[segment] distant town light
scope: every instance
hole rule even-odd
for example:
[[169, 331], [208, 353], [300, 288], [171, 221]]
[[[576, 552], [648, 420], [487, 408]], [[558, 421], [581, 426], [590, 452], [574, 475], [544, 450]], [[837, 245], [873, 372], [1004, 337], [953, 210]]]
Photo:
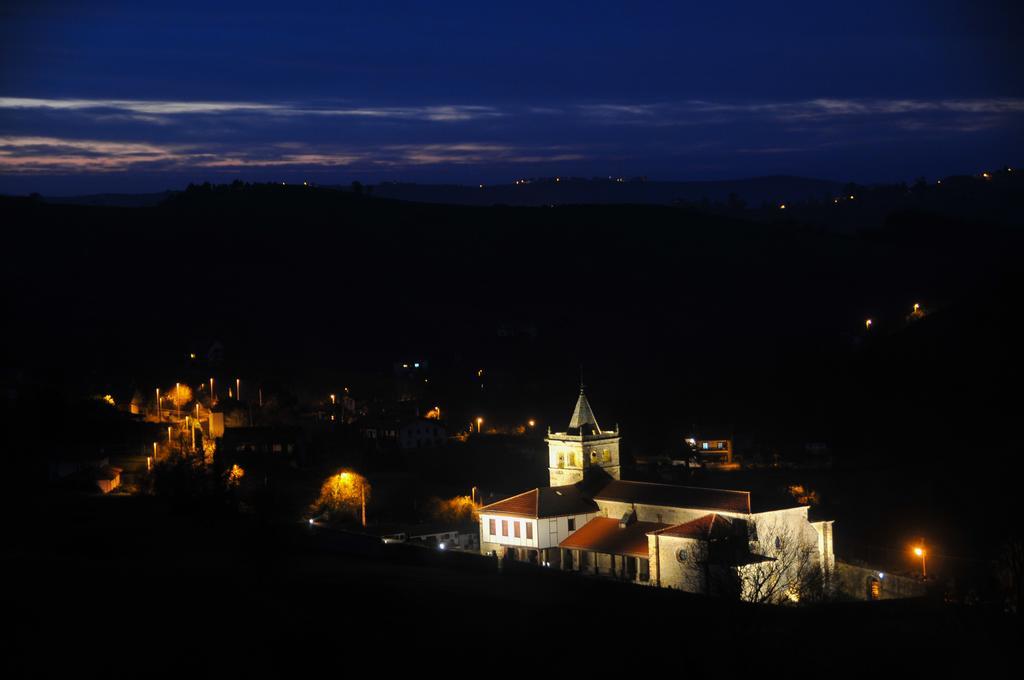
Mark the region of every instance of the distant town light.
[[866, 329], [870, 329], [873, 324], [873, 320], [869, 318], [870, 319], [866, 319], [865, 324]]
[[529, 427], [533, 428], [535, 425], [536, 424], [534, 419], [530, 419], [528, 422]]
[[781, 210], [785, 210], [787, 206], [785, 205], [787, 204], [783, 203], [779, 205], [779, 209]]

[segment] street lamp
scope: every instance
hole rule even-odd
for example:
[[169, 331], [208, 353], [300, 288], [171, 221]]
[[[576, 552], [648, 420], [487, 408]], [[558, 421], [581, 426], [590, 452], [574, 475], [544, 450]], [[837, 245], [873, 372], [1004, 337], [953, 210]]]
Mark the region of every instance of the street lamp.
[[869, 318], [870, 319], [866, 319], [865, 324], [865, 326], [866, 330], [870, 330], [870, 329], [873, 324], [873, 320]]
[[478, 435], [481, 431], [481, 427], [483, 422], [483, 418], [481, 417], [477, 417], [476, 420], [477, 429]]
[[922, 578], [925, 579], [927, 578], [926, 562], [927, 552], [923, 545], [922, 541], [922, 545], [914, 547], [913, 551], [915, 556], [919, 557], [921, 560]]

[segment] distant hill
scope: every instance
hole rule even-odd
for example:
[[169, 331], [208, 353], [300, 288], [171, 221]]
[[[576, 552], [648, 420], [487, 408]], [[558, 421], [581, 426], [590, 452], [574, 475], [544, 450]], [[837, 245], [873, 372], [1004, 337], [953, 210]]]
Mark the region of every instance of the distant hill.
[[731, 195], [753, 207], [765, 202], [772, 203], [827, 199], [843, 192], [844, 183], [826, 180], [787, 176], [770, 176], [737, 180], [677, 182], [673, 181], [650, 181], [643, 179], [616, 179], [549, 178], [521, 181], [511, 184], [475, 186], [398, 183], [381, 183], [372, 188], [374, 196], [417, 202], [488, 206], [499, 204], [517, 206], [564, 205], [569, 204], [640, 204], [669, 205], [681, 202], [726, 202]]
[[56, 204], [122, 207], [149, 207], [157, 205], [175, 193], [166, 190], [165, 192], [134, 194], [112, 193], [96, 194], [77, 196], [51, 197], [43, 197], [44, 202]]
[[[495, 205], [526, 206], [581, 204], [631, 204], [670, 205], [682, 202], [697, 203], [706, 200], [712, 203], [724, 203], [733, 198], [755, 208], [763, 203], [795, 202], [828, 199], [843, 192], [844, 182], [789, 176], [771, 176], [735, 180], [707, 181], [650, 181], [638, 178], [587, 179], [583, 178], [555, 178], [525, 179], [515, 183], [483, 186], [446, 184], [426, 184], [387, 182], [372, 186], [369, 190], [374, 196], [404, 201], [441, 204], [486, 206]], [[50, 196], [42, 197], [46, 203], [117, 207], [147, 207], [157, 205], [177, 192], [167, 191], [141, 194], [108, 193], [58, 197]]]

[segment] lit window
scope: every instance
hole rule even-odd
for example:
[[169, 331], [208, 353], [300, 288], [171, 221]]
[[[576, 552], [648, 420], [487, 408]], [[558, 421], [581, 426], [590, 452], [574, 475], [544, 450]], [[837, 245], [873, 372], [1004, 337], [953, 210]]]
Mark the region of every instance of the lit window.
[[506, 536], [510, 535], [508, 533], [508, 521], [506, 520], [502, 520], [502, 536], [508, 537]]
[[489, 519], [489, 535], [494, 536], [496, 535], [496, 520], [492, 518], [493, 519]]
[[525, 523], [525, 529], [526, 539], [533, 540], [533, 527], [532, 523]]
[[516, 521], [514, 522], [513, 523], [513, 531], [515, 539], [520, 537], [520, 522]]

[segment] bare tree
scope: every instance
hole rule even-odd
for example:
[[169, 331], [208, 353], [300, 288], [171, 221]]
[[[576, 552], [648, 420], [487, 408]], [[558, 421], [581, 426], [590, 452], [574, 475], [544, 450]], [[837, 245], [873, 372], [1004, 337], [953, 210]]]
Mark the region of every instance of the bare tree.
[[821, 600], [825, 594], [825, 574], [814, 547], [802, 541], [798, 531], [793, 525], [776, 520], [757, 527], [757, 550], [748, 554], [745, 564], [737, 568], [741, 599], [761, 603], [794, 603]]

